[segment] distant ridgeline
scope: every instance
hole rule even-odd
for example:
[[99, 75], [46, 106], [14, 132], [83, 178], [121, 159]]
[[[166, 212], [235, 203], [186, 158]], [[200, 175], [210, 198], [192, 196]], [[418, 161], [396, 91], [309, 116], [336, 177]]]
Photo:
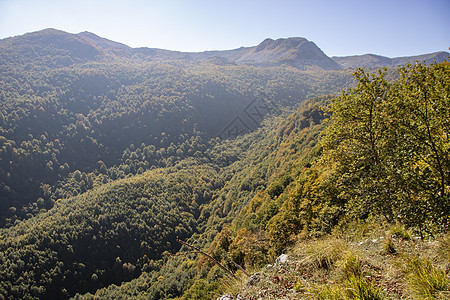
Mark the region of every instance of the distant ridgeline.
[[[73, 34], [51, 29], [0, 40], [0, 251], [0, 294], [5, 298], [43, 298], [66, 299], [76, 295], [90, 299], [96, 290], [99, 297], [138, 297], [156, 299], [178, 297], [208, 299], [218, 290], [217, 279], [224, 275], [211, 262], [197, 256], [167, 258], [163, 253], [176, 253], [181, 247], [175, 238], [188, 239], [235, 272], [235, 262], [249, 269], [265, 263], [290, 245], [293, 236], [301, 232], [318, 236], [325, 234], [346, 217], [363, 219], [374, 213], [429, 234], [447, 226], [449, 161], [448, 64], [442, 62], [450, 56], [444, 52], [408, 58], [387, 58], [371, 55], [352, 57], [329, 58], [313, 43], [303, 38], [267, 39], [257, 46], [224, 51], [189, 53], [147, 48], [134, 48], [87, 33]], [[420, 64], [400, 70], [389, 68], [410, 60], [439, 63], [428, 67]], [[372, 76], [380, 66], [389, 67], [385, 72]], [[351, 88], [336, 101], [331, 97]], [[425, 109], [429, 118], [424, 120], [419, 113]], [[355, 80], [352, 74], [361, 65], [366, 71], [357, 71]], [[414, 133], [408, 124], [418, 124]]]

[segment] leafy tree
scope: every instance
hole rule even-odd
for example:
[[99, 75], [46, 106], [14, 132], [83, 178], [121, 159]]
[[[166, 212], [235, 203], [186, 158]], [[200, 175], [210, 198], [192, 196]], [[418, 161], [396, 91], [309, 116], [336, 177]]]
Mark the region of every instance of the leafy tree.
[[336, 99], [331, 106], [331, 124], [325, 133], [323, 143], [326, 153], [326, 160], [333, 165], [340, 176], [338, 183], [342, 192], [341, 197], [347, 198], [349, 210], [361, 218], [371, 213], [381, 212], [391, 223], [395, 219], [420, 229], [427, 227], [431, 230], [429, 223], [446, 228], [449, 216], [449, 128], [450, 110], [449, 65], [446, 63], [427, 66], [418, 63], [399, 68], [400, 80], [388, 84], [385, 78], [385, 71], [380, 71], [376, 74], [368, 74], [361, 70], [356, 71], [357, 86]]
[[397, 149], [390, 155], [395, 156], [396, 168], [400, 168], [402, 172], [397, 175], [400, 182], [399, 200], [407, 204], [400, 210], [403, 221], [409, 224], [413, 224], [419, 213], [434, 223], [439, 224], [445, 229], [448, 224], [450, 205], [450, 101], [450, 78], [449, 74], [450, 68], [448, 63], [442, 64], [435, 64], [430, 67], [420, 64], [410, 65], [400, 68], [401, 79], [395, 86], [393, 93], [393, 101], [392, 116], [397, 120], [395, 124], [397, 131], [395, 135]]

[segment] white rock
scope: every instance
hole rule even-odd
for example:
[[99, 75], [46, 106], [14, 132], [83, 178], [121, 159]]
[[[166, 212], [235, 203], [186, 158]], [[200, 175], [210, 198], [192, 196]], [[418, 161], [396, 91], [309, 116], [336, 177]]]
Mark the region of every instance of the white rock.
[[231, 295], [225, 294], [227, 295], [223, 295], [220, 297], [216, 299], [218, 300], [232, 300], [235, 298]]
[[287, 254], [282, 254], [276, 259], [275, 264], [280, 265], [282, 265], [286, 263], [289, 257]]

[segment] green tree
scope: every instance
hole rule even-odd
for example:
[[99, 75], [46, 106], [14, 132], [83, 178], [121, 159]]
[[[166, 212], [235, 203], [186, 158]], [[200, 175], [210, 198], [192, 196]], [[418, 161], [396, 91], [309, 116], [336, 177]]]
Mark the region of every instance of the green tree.
[[327, 152], [327, 159], [335, 163], [335, 167], [341, 175], [340, 183], [344, 188], [347, 200], [357, 200], [357, 202], [351, 201], [353, 207], [357, 207], [358, 216], [363, 216], [375, 210], [381, 213], [389, 220], [393, 221], [393, 214], [391, 206], [392, 198], [392, 192], [391, 179], [388, 174], [386, 164], [386, 154], [388, 150], [386, 146], [386, 137], [389, 133], [389, 120], [386, 114], [386, 101], [389, 90], [389, 84], [385, 78], [385, 70], [381, 70], [376, 74], [369, 74], [359, 68], [354, 75], [357, 82], [356, 88], [343, 92], [341, 96], [335, 99], [330, 106], [332, 111], [331, 124], [327, 130], [323, 141], [324, 147]]
[[393, 91], [393, 107], [391, 111], [392, 116], [396, 121], [395, 127], [397, 131], [395, 137], [397, 138], [396, 151], [392, 153], [396, 168], [403, 170], [397, 177], [400, 182], [399, 200], [411, 204], [401, 209], [401, 216], [410, 224], [417, 216], [417, 208], [421, 208], [420, 212], [435, 223], [439, 224], [446, 228], [450, 209], [449, 201], [450, 171], [450, 75], [449, 64], [435, 64], [430, 67], [420, 64], [408, 65], [399, 69], [401, 78]]
[[433, 223], [435, 227], [440, 226], [445, 230], [448, 222], [450, 207], [449, 201], [450, 147], [449, 137], [450, 103], [449, 65], [445, 63], [428, 66], [419, 63], [399, 68], [399, 81], [390, 83], [385, 80], [385, 71], [370, 75], [359, 69], [355, 74], [357, 86], [334, 100], [331, 106], [331, 124], [325, 132], [323, 143], [326, 155], [325, 160], [333, 164], [340, 178], [336, 184], [341, 190], [340, 197], [347, 198], [349, 211], [362, 218], [372, 212], [381, 213], [391, 222], [397, 219], [408, 225], [423, 229]]

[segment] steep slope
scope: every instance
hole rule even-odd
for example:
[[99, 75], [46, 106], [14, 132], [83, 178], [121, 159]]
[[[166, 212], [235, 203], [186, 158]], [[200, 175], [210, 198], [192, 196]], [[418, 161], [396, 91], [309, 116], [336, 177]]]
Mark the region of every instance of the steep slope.
[[185, 164], [182, 170], [157, 169], [133, 178], [118, 181], [95, 189], [77, 197], [58, 201], [57, 205], [52, 209], [24, 222], [20, 222], [8, 229], [0, 229], [0, 263], [2, 267], [0, 273], [0, 297], [7, 299], [66, 299], [78, 292], [94, 291], [102, 287], [133, 279], [144, 270], [149, 271], [159, 268], [158, 261], [164, 251], [176, 252], [180, 246], [175, 240], [176, 237], [187, 238], [197, 231], [197, 220], [202, 204], [208, 201], [205, 191], [217, 188], [215, 178], [217, 174], [211, 167]]
[[[257, 131], [230, 141], [224, 141], [213, 148], [208, 163], [219, 161], [218, 157], [226, 153], [235, 153], [240, 157], [234, 163], [220, 170], [218, 177], [225, 183], [213, 193], [210, 202], [204, 205], [199, 217], [199, 233], [192, 236], [190, 242], [210, 253], [213, 257], [231, 270], [236, 271], [236, 267], [231, 261], [237, 262], [246, 269], [257, 267], [269, 261], [271, 256], [268, 236], [265, 228], [271, 218], [279, 212], [283, 202], [295, 190], [296, 184], [295, 179], [299, 173], [307, 171], [319, 153], [316, 145], [318, 135], [325, 124], [322, 122], [325, 117], [319, 107], [329, 101], [328, 97], [305, 102], [293, 115], [270, 119]], [[168, 258], [161, 269], [153, 272], [144, 272], [139, 278], [118, 286], [112, 286], [96, 291], [95, 296], [103, 298], [133, 297], [137, 299], [171, 299], [184, 293], [182, 299], [211, 299], [213, 294], [220, 292], [219, 283], [224, 274], [218, 267], [202, 256], [189, 254]], [[94, 295], [86, 294], [78, 299], [92, 299]], [[183, 246], [180, 253], [191, 250]], [[280, 239], [287, 238], [280, 235]]]
[[446, 52], [437, 52], [433, 53], [414, 56], [402, 57], [390, 58], [382, 56], [371, 54], [359, 55], [355, 56], [337, 57], [332, 57], [332, 59], [344, 68], [372, 67], [395, 67], [406, 64], [409, 62], [414, 63], [415, 61], [424, 62], [427, 64], [430, 64], [434, 62], [438, 63], [442, 63], [444, 60], [448, 60], [450, 56], [450, 53]]

